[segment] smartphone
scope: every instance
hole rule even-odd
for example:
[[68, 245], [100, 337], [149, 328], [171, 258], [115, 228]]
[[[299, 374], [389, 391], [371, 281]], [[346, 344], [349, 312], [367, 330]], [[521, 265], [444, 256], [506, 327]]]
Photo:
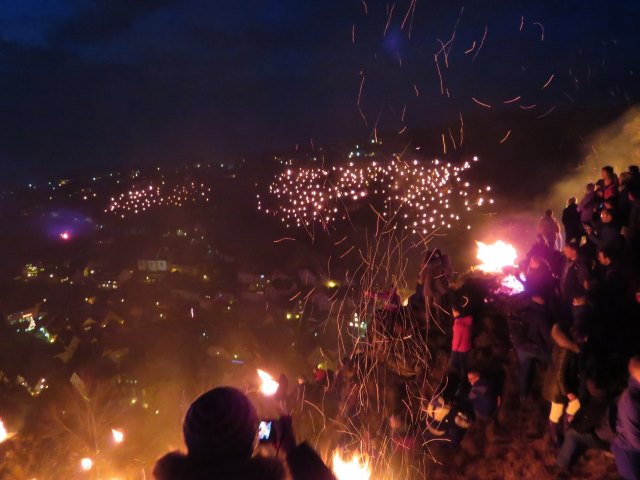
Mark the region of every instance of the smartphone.
[[258, 438], [259, 442], [265, 443], [272, 442], [275, 436], [273, 425], [273, 420], [263, 420], [259, 422], [258, 433]]

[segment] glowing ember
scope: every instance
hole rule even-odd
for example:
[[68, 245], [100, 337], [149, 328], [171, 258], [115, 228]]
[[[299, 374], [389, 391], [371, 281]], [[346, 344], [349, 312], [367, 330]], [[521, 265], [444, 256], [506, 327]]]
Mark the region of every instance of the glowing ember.
[[0, 443], [1, 443], [8, 439], [9, 436], [7, 431], [1, 419], [0, 420]]
[[258, 369], [257, 372], [262, 382], [260, 390], [265, 396], [270, 396], [274, 395], [277, 391], [279, 387], [279, 383], [273, 379], [273, 377], [266, 372], [262, 370]]
[[122, 431], [115, 429], [111, 429], [113, 438], [116, 443], [122, 443], [124, 439], [124, 434]]
[[65, 231], [61, 233], [60, 233], [59, 237], [61, 238], [59, 239], [65, 240], [65, 241], [70, 239], [71, 237], [71, 235], [69, 231]]
[[500, 288], [498, 289], [498, 293], [504, 293], [502, 294], [512, 295], [524, 292], [524, 285], [513, 275], [508, 275], [502, 279]]
[[80, 464], [83, 471], [88, 471], [92, 469], [93, 465], [93, 461], [91, 458], [85, 457], [86, 458], [82, 458]]
[[336, 450], [332, 459], [333, 471], [338, 480], [369, 480], [371, 477], [371, 468], [368, 459], [358, 454], [354, 454], [349, 460], [344, 459], [340, 452]]
[[502, 273], [504, 267], [513, 266], [515, 263], [517, 257], [517, 253], [514, 247], [500, 240], [492, 244], [486, 244], [482, 242], [476, 242], [478, 247], [477, 254], [477, 259], [483, 262], [476, 267], [484, 272], [495, 273]]

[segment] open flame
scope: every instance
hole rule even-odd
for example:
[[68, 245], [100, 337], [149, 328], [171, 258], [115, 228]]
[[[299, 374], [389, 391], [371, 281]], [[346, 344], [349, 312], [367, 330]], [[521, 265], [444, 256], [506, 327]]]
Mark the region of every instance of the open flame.
[[482, 263], [476, 267], [484, 272], [493, 273], [502, 273], [505, 267], [514, 266], [517, 256], [516, 250], [512, 245], [505, 243], [500, 239], [492, 244], [487, 244], [477, 241], [476, 243], [478, 248], [477, 253], [477, 258]]
[[113, 439], [115, 443], [122, 443], [124, 440], [124, 432], [120, 430], [115, 429], [111, 429]]
[[353, 454], [350, 459], [344, 458], [339, 450], [336, 450], [333, 455], [332, 462], [333, 471], [338, 480], [369, 480], [372, 473], [368, 458], [359, 454]]
[[274, 395], [277, 391], [279, 387], [279, 382], [275, 381], [273, 377], [266, 372], [262, 370], [258, 369], [257, 372], [262, 382], [260, 390], [264, 396], [270, 396]]
[[82, 470], [85, 471], [90, 471], [93, 467], [94, 463], [92, 459], [88, 457], [85, 457], [81, 459], [80, 464]]
[[0, 444], [9, 438], [9, 435], [1, 419], [0, 420]]
[[513, 295], [524, 292], [524, 285], [516, 276], [512, 275], [508, 275], [502, 279], [500, 288], [498, 289], [498, 293], [502, 293], [508, 295]]

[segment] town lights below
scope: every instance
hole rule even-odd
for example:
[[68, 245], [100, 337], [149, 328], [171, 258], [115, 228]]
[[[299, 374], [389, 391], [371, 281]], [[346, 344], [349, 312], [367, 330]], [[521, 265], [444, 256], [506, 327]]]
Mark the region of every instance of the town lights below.
[[90, 458], [86, 457], [81, 459], [80, 465], [82, 470], [84, 471], [88, 471], [92, 469], [93, 465], [93, 460]]
[[262, 370], [258, 369], [257, 372], [262, 382], [260, 389], [261, 393], [266, 396], [270, 396], [274, 395], [277, 391], [279, 387], [279, 383], [273, 379], [273, 377], [266, 372]]

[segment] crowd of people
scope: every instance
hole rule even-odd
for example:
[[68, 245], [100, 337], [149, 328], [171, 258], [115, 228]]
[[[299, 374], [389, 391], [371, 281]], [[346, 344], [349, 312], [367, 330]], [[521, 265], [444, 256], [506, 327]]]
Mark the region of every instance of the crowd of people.
[[[618, 176], [612, 167], [605, 166], [597, 182], [588, 184], [582, 199], [570, 198], [561, 218], [565, 235], [550, 209], [538, 223], [538, 240], [523, 263], [525, 291], [531, 302], [520, 315], [518, 328], [511, 330], [518, 359], [520, 390], [525, 395], [529, 389], [532, 363], [537, 362], [546, 367], [543, 398], [550, 403], [549, 424], [549, 439], [558, 450], [557, 463], [563, 469], [569, 469], [580, 452], [588, 448], [603, 448], [612, 450], [620, 476], [625, 479], [640, 479], [640, 356], [640, 259], [640, 173], [636, 165]], [[620, 381], [625, 376], [629, 374], [628, 386], [618, 400]]]
[[[553, 475], [565, 476], [586, 449], [601, 449], [613, 457], [620, 476], [626, 480], [640, 480], [640, 173], [634, 165], [618, 177], [612, 167], [603, 167], [599, 181], [588, 184], [582, 199], [570, 198], [559, 222], [549, 209], [539, 221], [537, 240], [519, 266], [518, 274], [525, 291], [509, 301], [518, 307], [506, 314], [509, 348], [513, 355], [514, 381], [520, 404], [547, 401], [548, 417], [546, 437], [557, 458]], [[347, 419], [345, 430], [366, 427], [394, 438], [392, 452], [399, 450], [425, 453], [424, 446], [435, 439], [451, 449], [458, 449], [468, 431], [497, 428], [500, 409], [504, 402], [508, 374], [505, 367], [493, 368], [490, 357], [479, 361], [474, 342], [481, 328], [479, 319], [486, 304], [484, 296], [463, 285], [454, 289], [450, 284], [453, 271], [449, 257], [439, 250], [429, 251], [421, 266], [415, 294], [404, 307], [395, 289], [385, 295], [364, 293], [377, 302], [376, 312], [356, 350], [341, 361], [338, 371], [317, 370], [310, 382], [300, 382], [293, 393], [281, 388], [277, 396], [283, 410], [293, 410], [319, 392], [326, 417]], [[255, 455], [259, 419], [246, 395], [230, 388], [219, 388], [205, 394], [193, 403], [183, 425], [188, 454], [171, 453], [159, 461], [154, 472], [158, 480], [185, 478], [278, 478], [333, 479], [333, 475], [307, 443], [295, 445], [290, 417], [283, 417], [277, 449], [281, 454], [266, 459]], [[434, 387], [433, 351], [439, 348], [449, 354], [445, 380]], [[325, 399], [335, 398], [334, 410]], [[384, 406], [375, 410], [374, 399]], [[434, 343], [445, 338], [446, 346]]]

